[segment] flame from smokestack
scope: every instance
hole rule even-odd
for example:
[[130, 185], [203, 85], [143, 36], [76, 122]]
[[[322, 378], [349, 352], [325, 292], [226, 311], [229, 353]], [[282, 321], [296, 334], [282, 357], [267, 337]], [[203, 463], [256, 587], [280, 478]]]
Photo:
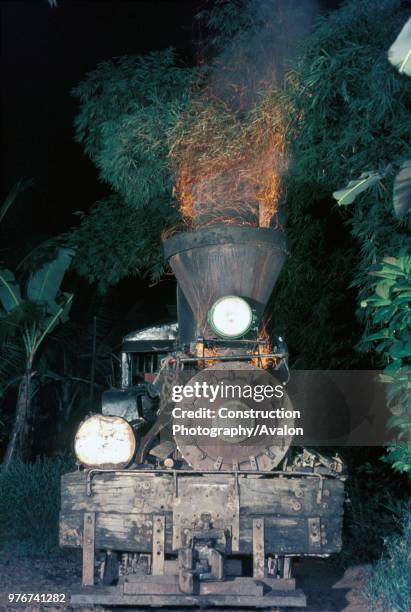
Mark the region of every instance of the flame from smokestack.
[[[236, 4], [244, 8], [240, 20], [242, 24], [236, 34], [228, 36], [228, 40], [195, 87], [187, 109], [169, 135], [171, 144], [170, 161], [176, 178], [175, 191], [184, 221], [194, 228], [221, 223], [269, 227], [277, 210], [282, 192], [282, 175], [287, 166], [284, 117], [281, 102], [281, 92], [287, 59], [291, 56], [300, 38], [307, 33], [317, 8], [315, 0], [245, 0]], [[235, 19], [232, 0], [217, 0], [205, 27], [213, 29], [213, 24], [221, 22], [221, 15], [226, 11], [226, 22]]]
[[197, 227], [210, 224], [223, 223], [269, 227], [277, 208], [281, 192], [281, 175], [286, 167], [284, 125], [279, 106], [274, 91], [262, 93], [259, 102], [247, 114], [246, 118], [240, 118], [227, 112], [221, 102], [207, 100], [203, 94], [196, 99], [176, 129], [181, 135], [175, 142], [170, 154], [177, 176], [175, 191], [178, 199], [183, 220]]

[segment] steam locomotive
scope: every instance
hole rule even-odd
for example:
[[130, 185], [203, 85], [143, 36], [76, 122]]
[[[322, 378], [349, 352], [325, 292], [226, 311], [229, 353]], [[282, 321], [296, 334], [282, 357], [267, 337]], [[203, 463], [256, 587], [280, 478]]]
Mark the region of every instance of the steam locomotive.
[[[307, 599], [292, 577], [293, 557], [326, 556], [340, 550], [345, 478], [341, 461], [293, 445], [292, 434], [259, 438], [241, 434], [243, 409], [249, 409], [251, 400], [219, 398], [209, 410], [207, 424], [221, 434], [214, 437], [198, 435], [198, 408], [205, 408], [205, 399], [183, 391], [208, 385], [240, 387], [245, 384], [283, 388], [282, 397], [266, 400], [264, 405], [281, 407], [276, 426], [293, 425], [293, 406], [286, 390], [289, 377], [287, 345], [280, 336], [270, 345], [262, 330], [262, 315], [287, 255], [286, 239], [281, 229], [217, 225], [171, 236], [164, 244], [165, 256], [177, 279], [177, 302], [178, 324], [157, 326], [124, 337], [121, 356], [121, 387], [102, 393], [102, 413], [90, 416], [80, 425], [74, 441], [79, 470], [63, 476], [61, 485], [60, 546], [83, 547], [82, 589], [72, 595], [72, 603], [154, 607], [223, 606], [280, 609], [305, 607]], [[189, 436], [179, 432], [172, 390], [179, 386]], [[218, 415], [231, 414], [230, 429], [241, 433], [233, 436], [226, 435]], [[258, 427], [258, 418], [252, 418], [252, 428]]]

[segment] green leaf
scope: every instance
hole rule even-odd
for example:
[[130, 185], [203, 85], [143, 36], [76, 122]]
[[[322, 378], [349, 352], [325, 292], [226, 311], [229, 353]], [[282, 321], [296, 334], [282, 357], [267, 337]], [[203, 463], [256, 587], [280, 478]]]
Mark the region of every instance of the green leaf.
[[401, 305], [407, 303], [411, 301], [411, 292], [407, 292], [409, 293], [402, 294], [395, 298], [394, 303], [397, 305]]
[[406, 285], [405, 283], [403, 284], [397, 283], [393, 285], [393, 292], [395, 293], [399, 293], [406, 292], [407, 294], [410, 293], [411, 295], [411, 285], [407, 283]]
[[53, 260], [44, 264], [41, 268], [32, 274], [29, 279], [27, 287], [27, 295], [28, 299], [34, 302], [40, 302], [49, 304], [51, 308], [56, 297], [65, 273], [70, 264], [74, 254], [74, 249], [60, 247], [58, 251], [57, 257]]
[[404, 73], [411, 77], [411, 17], [405, 24], [394, 42], [389, 49], [388, 54], [388, 59], [392, 65], [396, 67], [400, 73]]
[[380, 374], [379, 377], [380, 382], [385, 383], [389, 383], [393, 382], [394, 379], [393, 376], [392, 376], [385, 374]]
[[381, 309], [372, 313], [372, 319], [374, 324], [378, 324], [382, 323], [386, 324], [390, 322], [390, 321], [397, 311], [398, 309], [396, 305], [395, 306], [395, 299], [393, 305], [384, 309]]
[[385, 263], [395, 268], [399, 268], [400, 267], [400, 263], [398, 259], [394, 257], [390, 256], [386, 256], [381, 260]]
[[8, 211], [10, 207], [14, 202], [18, 195], [30, 186], [32, 185], [33, 181], [30, 179], [20, 179], [12, 188], [8, 194], [2, 205], [0, 209], [0, 223]]
[[376, 183], [381, 180], [382, 176], [376, 172], [363, 172], [359, 179], [350, 181], [347, 186], [343, 189], [333, 192], [333, 196], [337, 201], [340, 206], [352, 204], [360, 193], [366, 190]]
[[391, 351], [391, 355], [395, 358], [398, 359], [407, 358], [411, 357], [411, 344], [403, 342], [397, 341], [394, 345]]
[[15, 307], [20, 305], [21, 300], [21, 296], [19, 287], [16, 281], [13, 273], [9, 270], [0, 270], [0, 301], [5, 311], [9, 312], [15, 308]]
[[391, 306], [392, 302], [388, 299], [384, 299], [377, 297], [369, 297], [371, 298], [367, 298], [366, 303], [367, 301], [367, 305], [371, 305], [375, 307], [390, 306]]
[[64, 292], [62, 295], [63, 295], [63, 307], [59, 313], [59, 322], [64, 323], [68, 320], [72, 302], [74, 295], [69, 293]]
[[73, 298], [73, 294], [63, 293], [64, 297], [55, 314], [45, 318], [41, 327], [43, 331], [34, 348], [34, 352], [36, 352], [44, 339], [55, 327], [59, 322], [64, 322], [67, 320], [68, 316], [71, 306]]
[[390, 428], [393, 427], [401, 427], [401, 425], [403, 422], [403, 418], [402, 416], [398, 416], [392, 415], [394, 416], [390, 416], [387, 422], [387, 423]]
[[393, 192], [393, 199], [394, 213], [398, 219], [403, 219], [408, 214], [411, 209], [411, 159], [409, 159], [404, 162], [395, 178]]
[[377, 284], [375, 289], [375, 293], [380, 297], [384, 299], [388, 299], [390, 295], [390, 289], [394, 283], [396, 281], [390, 280], [385, 280], [387, 281], [382, 281]]
[[390, 337], [387, 330], [382, 330], [384, 331], [374, 333], [369, 335], [364, 338], [363, 342], [368, 342], [380, 340], [385, 340]]

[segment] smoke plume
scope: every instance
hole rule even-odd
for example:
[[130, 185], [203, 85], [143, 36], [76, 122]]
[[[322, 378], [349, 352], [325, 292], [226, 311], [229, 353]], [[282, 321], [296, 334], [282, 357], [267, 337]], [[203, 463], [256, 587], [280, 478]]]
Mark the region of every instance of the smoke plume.
[[183, 218], [194, 227], [217, 223], [232, 223], [267, 227], [275, 223], [277, 209], [282, 193], [282, 175], [287, 166], [287, 152], [281, 94], [288, 62], [295, 52], [300, 41], [309, 31], [318, 9], [316, 0], [247, 0], [242, 15], [242, 26], [223, 47], [212, 62], [205, 79], [194, 88], [191, 102], [172, 135], [173, 145], [170, 156], [177, 177], [176, 190]]

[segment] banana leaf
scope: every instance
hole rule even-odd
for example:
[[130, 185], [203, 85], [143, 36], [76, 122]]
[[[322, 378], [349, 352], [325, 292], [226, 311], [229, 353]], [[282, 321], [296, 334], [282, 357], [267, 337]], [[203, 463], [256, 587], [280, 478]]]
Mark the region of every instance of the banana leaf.
[[57, 305], [54, 301], [54, 305], [56, 306], [55, 312], [45, 317], [44, 318], [41, 325], [42, 333], [40, 337], [36, 343], [34, 351], [36, 351], [45, 337], [55, 328], [58, 323], [63, 323], [67, 321], [74, 295], [65, 292]]
[[0, 209], [0, 223], [4, 217], [15, 200], [19, 194], [33, 184], [33, 181], [30, 179], [20, 179], [12, 188], [6, 197]]
[[74, 251], [72, 249], [61, 247], [58, 251], [57, 257], [53, 260], [46, 263], [39, 269], [30, 276], [27, 286], [27, 295], [28, 299], [34, 302], [38, 302], [45, 303], [51, 306], [55, 300], [65, 273], [69, 266], [74, 255]]
[[411, 17], [405, 24], [394, 42], [389, 49], [388, 54], [388, 59], [392, 65], [396, 67], [399, 72], [411, 76]]
[[343, 189], [333, 192], [333, 196], [337, 201], [340, 206], [352, 204], [358, 195], [382, 179], [381, 175], [376, 172], [364, 172], [358, 179], [350, 181], [347, 186]]
[[410, 212], [411, 208], [411, 159], [407, 159], [402, 165], [400, 170], [396, 176], [394, 183], [393, 198], [394, 211], [397, 218], [400, 219], [404, 218], [406, 214]]
[[8, 313], [15, 308], [20, 305], [21, 299], [20, 289], [17, 283], [13, 273], [9, 270], [3, 269], [5, 270], [0, 270], [0, 301], [5, 311]]

